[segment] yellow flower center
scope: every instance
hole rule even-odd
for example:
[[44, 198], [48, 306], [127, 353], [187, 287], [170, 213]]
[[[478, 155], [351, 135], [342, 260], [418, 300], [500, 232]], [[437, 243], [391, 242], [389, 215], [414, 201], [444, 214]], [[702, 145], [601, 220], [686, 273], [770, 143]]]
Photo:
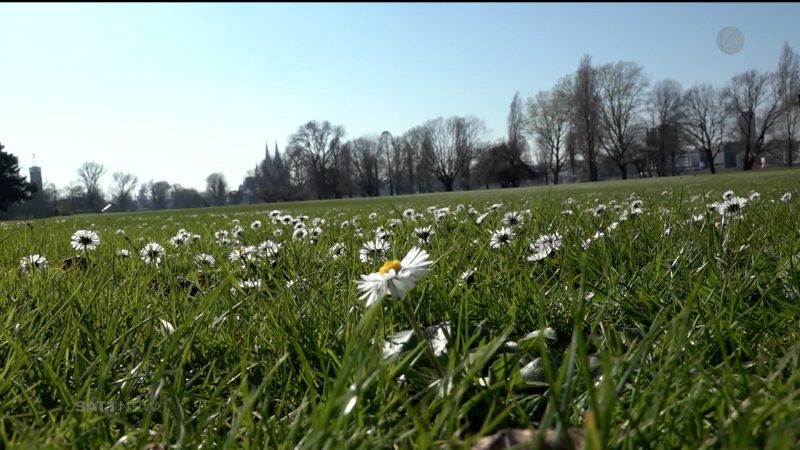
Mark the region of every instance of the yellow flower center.
[[385, 262], [381, 267], [380, 266], [379, 273], [384, 274], [390, 270], [390, 269], [394, 269], [396, 272], [400, 270], [401, 266], [399, 260], [396, 259]]

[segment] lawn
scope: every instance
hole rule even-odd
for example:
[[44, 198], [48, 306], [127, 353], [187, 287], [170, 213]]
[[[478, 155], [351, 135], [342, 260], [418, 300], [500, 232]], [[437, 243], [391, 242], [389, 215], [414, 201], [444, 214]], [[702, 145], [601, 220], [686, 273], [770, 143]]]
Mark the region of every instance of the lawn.
[[[800, 335], [797, 324], [800, 313], [800, 196], [797, 170], [780, 170], [511, 189], [152, 212], [85, 215], [0, 224], [0, 446], [7, 448], [310, 448], [470, 448], [480, 438], [508, 429], [544, 430], [587, 448], [797, 448], [800, 443]], [[405, 258], [415, 247], [430, 256], [430, 266]], [[355, 282], [376, 271], [387, 284], [360, 285]]]

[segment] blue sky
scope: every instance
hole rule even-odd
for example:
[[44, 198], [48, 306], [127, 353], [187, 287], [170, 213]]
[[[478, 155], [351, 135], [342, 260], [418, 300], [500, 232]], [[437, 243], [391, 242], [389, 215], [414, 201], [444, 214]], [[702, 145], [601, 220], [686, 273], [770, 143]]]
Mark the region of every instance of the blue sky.
[[[396, 135], [433, 117], [470, 114], [485, 120], [489, 139], [502, 137], [509, 104], [516, 90], [525, 98], [552, 87], [559, 78], [575, 70], [583, 53], [591, 55], [595, 64], [624, 60], [639, 62], [653, 81], [671, 77], [687, 87], [698, 81], [722, 86], [734, 75], [749, 69], [774, 70], [784, 41], [800, 51], [799, 4], [256, 4], [4, 4], [0, 5], [0, 143], [19, 158], [26, 174], [34, 153], [44, 178], [62, 188], [77, 178], [77, 168], [85, 161], [97, 161], [109, 169], [102, 186], [110, 185], [113, 171], [132, 172], [142, 181], [153, 179], [204, 189], [206, 175], [221, 171], [235, 187], [261, 157], [267, 140], [283, 149], [289, 135], [308, 120], [327, 120], [345, 127], [348, 139], [387, 130]], [[745, 48], [732, 56], [717, 48], [716, 34], [727, 25], [739, 28], [745, 36]]]

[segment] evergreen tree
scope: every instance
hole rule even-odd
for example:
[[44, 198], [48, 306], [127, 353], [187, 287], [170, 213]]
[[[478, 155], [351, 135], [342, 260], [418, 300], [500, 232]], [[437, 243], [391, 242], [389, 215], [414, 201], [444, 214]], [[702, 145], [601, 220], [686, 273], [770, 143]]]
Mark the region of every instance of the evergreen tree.
[[15, 203], [19, 203], [23, 200], [30, 198], [32, 193], [36, 191], [36, 187], [27, 182], [24, 177], [19, 175], [18, 157], [3, 151], [4, 146], [0, 143], [0, 211], [4, 211], [11, 205]]

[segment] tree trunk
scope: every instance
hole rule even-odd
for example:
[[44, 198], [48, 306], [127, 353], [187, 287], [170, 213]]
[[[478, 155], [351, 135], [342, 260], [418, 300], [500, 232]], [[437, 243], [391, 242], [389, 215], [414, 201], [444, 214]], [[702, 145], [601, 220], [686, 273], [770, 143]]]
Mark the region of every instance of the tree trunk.
[[622, 179], [625, 180], [627, 179], [627, 165], [625, 164], [619, 164], [620, 163], [617, 164], [620, 170]]
[[747, 153], [743, 161], [743, 170], [747, 171], [752, 169], [755, 163], [755, 156], [753, 155], [747, 155]]
[[453, 191], [454, 178], [450, 179], [446, 179], [442, 180], [442, 182], [446, 191], [449, 192]]
[[554, 185], [558, 185], [559, 180], [559, 176], [558, 171], [553, 171], [553, 183]]

